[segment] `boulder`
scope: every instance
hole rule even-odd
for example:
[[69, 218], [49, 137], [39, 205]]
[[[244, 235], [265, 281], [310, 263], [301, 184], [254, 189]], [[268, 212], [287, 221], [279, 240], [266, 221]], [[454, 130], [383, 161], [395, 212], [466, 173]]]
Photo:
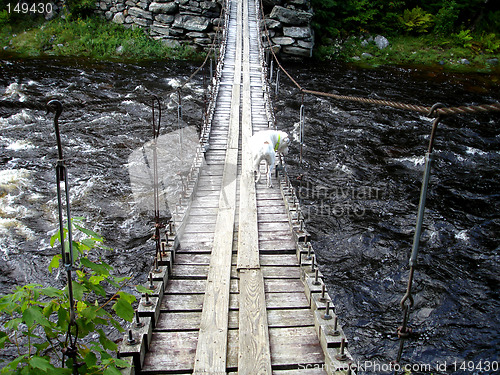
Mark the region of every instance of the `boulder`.
[[165, 14], [172, 14], [176, 12], [178, 8], [177, 9], [177, 5], [175, 2], [161, 3], [156, 2], [152, 2], [149, 7], [150, 11], [156, 14], [160, 13]]
[[148, 19], [137, 17], [132, 17], [133, 21], [133, 23], [139, 26], [144, 27], [148, 27], [154, 22], [150, 19]]
[[166, 39], [162, 39], [162, 43], [166, 46], [170, 48], [179, 48], [181, 45], [182, 44], [178, 41], [174, 39], [168, 38], [164, 38]]
[[175, 16], [175, 20], [173, 24], [174, 27], [183, 29], [191, 31], [195, 31], [202, 32], [207, 30], [210, 24], [210, 19], [203, 17], [191, 15], [182, 15], [178, 14]]
[[193, 2], [190, 2], [186, 5], [182, 5], [182, 4], [179, 6], [180, 12], [184, 14], [201, 15], [202, 13], [202, 9], [200, 8], [198, 4], [194, 5], [190, 4]]
[[307, 27], [283, 27], [283, 32], [284, 36], [292, 37], [293, 38], [304, 39], [311, 38], [311, 30], [310, 28], [306, 26]]
[[296, 26], [305, 25], [309, 24], [313, 15], [311, 13], [299, 10], [295, 10], [289, 9], [279, 6], [275, 6], [270, 14], [270, 18], [274, 19], [286, 24]]
[[297, 40], [297, 45], [303, 48], [304, 48], [312, 50], [314, 46], [314, 42], [312, 41], [301, 40]]
[[374, 41], [377, 46], [380, 50], [387, 48], [390, 44], [388, 40], [388, 39], [383, 36], [379, 35], [377, 35], [374, 39]]
[[219, 5], [215, 2], [209, 1], [204, 1], [199, 3], [202, 10], [202, 14], [204, 15], [216, 17], [216, 16], [220, 15], [220, 9]]
[[153, 20], [153, 17], [152, 12], [144, 10], [140, 8], [136, 7], [133, 7], [128, 10], [128, 15], [133, 17], [146, 19]]
[[291, 45], [296, 41], [292, 38], [288, 37], [274, 37], [273, 39], [272, 37], [272, 42], [279, 45], [286, 46]]
[[263, 22], [264, 22], [268, 30], [276, 29], [277, 28], [281, 28], [281, 22], [278, 21], [273, 19], [266, 18]]
[[155, 16], [155, 20], [163, 24], [171, 24], [174, 22], [175, 18], [175, 16], [174, 15], [164, 14], [158, 14]]
[[119, 24], [123, 24], [125, 22], [125, 18], [123, 14], [124, 13], [116, 13], [113, 18], [112, 21], [115, 23]]
[[140, 1], [135, 5], [138, 7], [144, 10], [147, 10], [148, 9], [149, 1]]
[[169, 27], [157, 22], [154, 22], [150, 29], [150, 33], [154, 33], [166, 36], [168, 36], [170, 35], [169, 30], [170, 29]]
[[295, 46], [283, 46], [282, 50], [284, 54], [292, 56], [297, 57], [311, 57], [312, 55], [312, 50], [299, 47]]

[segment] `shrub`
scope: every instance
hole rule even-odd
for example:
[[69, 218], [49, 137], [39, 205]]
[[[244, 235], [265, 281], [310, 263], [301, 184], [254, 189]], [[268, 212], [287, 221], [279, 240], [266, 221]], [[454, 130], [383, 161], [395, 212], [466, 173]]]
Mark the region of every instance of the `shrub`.
[[433, 16], [429, 13], [425, 12], [422, 8], [416, 7], [411, 10], [406, 9], [404, 12], [402, 17], [400, 17], [400, 21], [403, 26], [407, 32], [414, 33], [426, 33], [433, 23]]
[[[111, 276], [112, 267], [95, 254], [91, 253], [95, 249], [106, 249], [100, 244], [104, 241], [101, 236], [81, 226], [81, 218], [75, 218], [72, 223], [74, 229], [80, 232], [82, 239], [78, 241], [73, 241], [76, 275], [72, 283], [75, 314], [74, 324], [70, 324], [70, 302], [68, 287], [61, 289], [32, 284], [17, 287], [14, 293], [0, 297], [0, 310], [3, 316], [3, 329], [0, 333], [0, 348], [9, 345], [15, 346], [19, 355], [16, 359], [6, 365], [0, 372], [4, 374], [72, 374], [75, 367], [80, 374], [119, 374], [117, 366], [126, 366], [126, 362], [113, 357], [110, 352], [116, 351], [117, 345], [106, 337], [102, 327], [111, 326], [123, 333], [118, 317], [132, 322], [134, 312], [132, 305], [136, 297], [121, 290], [130, 278]], [[63, 350], [68, 350], [68, 336], [78, 337], [74, 345], [76, 351], [75, 364], [71, 358], [66, 360], [66, 368], [57, 368], [53, 361], [61, 361]], [[49, 266], [49, 272], [59, 267], [61, 254], [54, 256]], [[105, 286], [111, 286], [117, 290], [111, 297], [106, 293]], [[51, 246], [61, 239], [59, 232], [51, 238]], [[67, 228], [62, 236], [67, 237]]]
[[457, 3], [453, 0], [446, 0], [443, 5], [434, 18], [435, 25], [433, 30], [438, 33], [444, 34], [448, 34], [454, 30], [455, 24], [458, 19], [461, 10], [457, 7]]

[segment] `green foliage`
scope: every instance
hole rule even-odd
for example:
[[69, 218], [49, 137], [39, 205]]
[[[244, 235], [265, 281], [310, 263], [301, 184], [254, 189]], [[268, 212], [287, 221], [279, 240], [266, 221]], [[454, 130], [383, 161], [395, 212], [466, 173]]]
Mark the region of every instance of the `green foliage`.
[[375, 19], [380, 13], [380, 6], [377, 1], [369, 0], [352, 0], [347, 2], [346, 3], [346, 17], [344, 18], [344, 22], [350, 25], [351, 28], [357, 29], [360, 31], [366, 31], [368, 26], [373, 23]]
[[458, 43], [464, 47], [465, 48], [471, 48], [472, 46], [472, 41], [474, 38], [471, 34], [471, 30], [463, 30], [458, 33], [452, 35]]
[[443, 6], [438, 12], [434, 18], [435, 25], [433, 30], [438, 33], [445, 34], [452, 32], [458, 19], [460, 12], [460, 10], [455, 0], [446, 0], [443, 2]]
[[482, 47], [482, 49], [488, 53], [496, 53], [500, 52], [500, 38], [494, 33], [483, 33], [480, 38], [479, 42]]
[[478, 29], [483, 30], [481, 31], [489, 32], [500, 33], [500, 10], [495, 11], [487, 12], [484, 16], [482, 22], [479, 26]]
[[96, 16], [83, 19], [79, 18], [62, 19], [58, 18], [46, 23], [42, 27], [31, 29], [18, 29], [16, 25], [9, 24], [0, 29], [0, 42], [9, 46], [7, 50], [16, 54], [27, 57], [54, 56], [71, 56], [88, 57], [100, 59], [141, 60], [149, 60], [175, 58], [180, 59], [192, 59], [199, 58], [199, 53], [189, 46], [185, 45], [178, 48], [172, 48], [165, 46], [162, 42], [150, 38], [143, 29], [129, 29], [111, 22], [106, 22]]
[[92, 15], [96, 5], [96, 2], [93, 0], [66, 0], [66, 6], [68, 7], [69, 13], [71, 18], [87, 17]]
[[[0, 298], [0, 309], [2, 313], [3, 329], [0, 333], [0, 348], [10, 345], [17, 347], [19, 356], [0, 370], [0, 374], [73, 374], [73, 360], [68, 359], [65, 364], [67, 368], [57, 368], [53, 361], [62, 362], [62, 350], [67, 347], [67, 333], [78, 337], [76, 362], [82, 364], [78, 368], [79, 374], [99, 374], [118, 373], [117, 366], [124, 367], [127, 363], [114, 357], [109, 353], [116, 351], [117, 345], [106, 337], [102, 327], [111, 326], [123, 333], [118, 317], [132, 322], [134, 311], [132, 305], [136, 300], [135, 296], [121, 290], [130, 278], [119, 278], [112, 275], [113, 268], [94, 253], [96, 249], [103, 249], [101, 236], [83, 226], [81, 218], [74, 218], [72, 225], [81, 237], [79, 241], [74, 240], [76, 277], [72, 283], [74, 299], [75, 319], [74, 324], [70, 324], [70, 302], [68, 288], [60, 289], [32, 284], [17, 287], [14, 292]], [[58, 254], [51, 260], [49, 267], [51, 272], [58, 267], [62, 255]], [[112, 296], [107, 296], [104, 286], [114, 286], [118, 291]], [[59, 231], [51, 239], [52, 246], [61, 241]], [[91, 340], [96, 332], [99, 338], [96, 342]], [[64, 229], [63, 238], [67, 237], [67, 229]]]
[[0, 27], [2, 27], [7, 24], [9, 23], [10, 19], [10, 14], [7, 10], [3, 10], [1, 11], [0, 12]]
[[400, 18], [400, 21], [404, 28], [407, 32], [420, 34], [423, 33], [427, 33], [429, 28], [433, 25], [433, 16], [429, 13], [425, 12], [423, 9], [417, 6], [411, 10], [406, 9], [403, 14]]

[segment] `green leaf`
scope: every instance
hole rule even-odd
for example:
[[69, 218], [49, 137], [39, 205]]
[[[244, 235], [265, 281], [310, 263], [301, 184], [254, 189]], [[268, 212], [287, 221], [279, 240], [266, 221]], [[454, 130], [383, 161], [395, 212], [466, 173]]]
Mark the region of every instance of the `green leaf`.
[[147, 288], [142, 285], [138, 285], [137, 284], [136, 289], [139, 293], [146, 294], [151, 294], [154, 292], [151, 289]]
[[40, 289], [40, 293], [49, 297], [56, 298], [60, 297], [64, 294], [63, 293], [60, 289], [52, 287], [48, 287], [41, 290]]
[[23, 321], [29, 326], [27, 327], [32, 327], [35, 321], [37, 322], [41, 325], [45, 327], [50, 327], [51, 325], [50, 323], [47, 319], [43, 314], [41, 308], [38, 306], [32, 306], [24, 310], [22, 315], [23, 319]]
[[121, 375], [121, 373], [115, 366], [111, 365], [105, 369], [103, 373], [103, 375]]
[[48, 359], [41, 357], [35, 356], [30, 359], [29, 364], [34, 368], [44, 371], [54, 370], [55, 369]]
[[0, 349], [5, 347], [5, 343], [10, 341], [8, 336], [5, 332], [1, 331], [0, 332]]
[[84, 293], [84, 289], [82, 285], [79, 283], [75, 281], [72, 282], [73, 292], [74, 298], [77, 300], [82, 300], [83, 298]]
[[97, 316], [97, 310], [100, 308], [92, 305], [90, 305], [80, 311], [80, 315], [88, 320], [94, 320]]
[[[20, 356], [19, 356], [8, 364], [5, 368], [9, 369], [13, 369], [15, 370], [21, 362], [25, 361], [28, 356], [25, 354]], [[3, 373], [9, 373], [9, 371], [3, 371], [5, 369], [2, 369], [2, 374]]]
[[133, 320], [134, 314], [134, 310], [130, 301], [125, 298], [124, 297], [123, 299], [121, 295], [113, 306], [113, 309], [119, 317], [125, 320], [130, 322]]
[[84, 257], [80, 259], [81, 264], [84, 266], [91, 269], [99, 275], [102, 275], [109, 276], [109, 269], [112, 269], [112, 267], [105, 263], [100, 263], [100, 264], [90, 261], [88, 258]]
[[67, 309], [61, 308], [60, 308], [57, 313], [58, 317], [58, 321], [57, 324], [61, 329], [62, 330], [67, 330], [69, 319], [69, 315], [70, 315]]
[[94, 352], [90, 352], [86, 355], [85, 359], [85, 363], [86, 363], [88, 367], [92, 367], [96, 365], [97, 361], [97, 357], [95, 353]]
[[62, 254], [56, 254], [52, 259], [49, 265], [49, 272], [52, 273], [52, 270], [55, 269], [59, 268], [60, 261], [62, 256], [60, 255]]
[[38, 354], [42, 351], [49, 347], [50, 343], [47, 341], [44, 342], [39, 344], [34, 343], [33, 345], [37, 350], [36, 354], [37, 353]]
[[99, 242], [103, 242], [103, 237], [97, 233], [93, 231], [80, 226], [75, 224], [73, 224], [76, 229], [87, 235], [93, 239]]
[[121, 359], [116, 357], [115, 362], [116, 367], [121, 368], [129, 368], [131, 367], [130, 363], [126, 360]]
[[113, 351], [117, 349], [117, 344], [107, 338], [103, 330], [101, 329], [98, 330], [99, 334], [99, 341], [102, 346], [104, 349]]
[[16, 319], [11, 319], [11, 320], [4, 324], [5, 328], [12, 330], [16, 330], [18, 326], [22, 321], [22, 319], [20, 318], [14, 318]]
[[50, 246], [53, 247], [54, 247], [56, 241], [61, 242], [60, 235], [60, 230], [57, 230], [55, 234], [51, 237], [50, 242]]

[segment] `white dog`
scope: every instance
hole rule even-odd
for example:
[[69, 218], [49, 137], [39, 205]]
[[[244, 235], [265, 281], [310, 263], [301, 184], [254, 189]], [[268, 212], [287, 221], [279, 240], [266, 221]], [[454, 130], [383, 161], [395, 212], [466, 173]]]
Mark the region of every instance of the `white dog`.
[[287, 154], [290, 141], [287, 133], [281, 131], [267, 130], [265, 131], [261, 131], [255, 134], [250, 138], [249, 143], [251, 149], [254, 166], [254, 170], [257, 174], [256, 183], [260, 181], [261, 174], [260, 169], [260, 164], [263, 159], [266, 163], [267, 183], [267, 187], [272, 187], [271, 177], [272, 169], [276, 160], [276, 153]]

